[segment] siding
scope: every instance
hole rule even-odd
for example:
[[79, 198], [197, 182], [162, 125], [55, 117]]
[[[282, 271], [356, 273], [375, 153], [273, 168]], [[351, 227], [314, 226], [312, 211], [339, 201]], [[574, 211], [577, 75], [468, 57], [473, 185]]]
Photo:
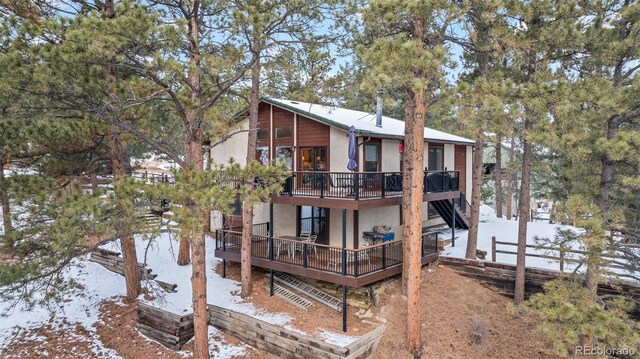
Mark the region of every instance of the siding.
[[466, 146], [456, 145], [455, 148], [455, 171], [459, 171], [460, 177], [460, 190], [466, 192]]

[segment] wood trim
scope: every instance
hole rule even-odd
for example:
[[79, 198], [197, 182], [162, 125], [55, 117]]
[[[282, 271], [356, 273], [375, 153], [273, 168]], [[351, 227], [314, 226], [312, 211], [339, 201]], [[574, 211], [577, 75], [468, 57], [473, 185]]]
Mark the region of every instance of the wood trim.
[[[368, 199], [355, 200], [351, 199], [325, 198], [297, 196], [276, 195], [271, 197], [271, 201], [274, 203], [292, 205], [299, 205], [318, 207], [343, 209], [354, 210], [360, 210], [400, 205], [402, 201], [402, 196]], [[460, 197], [460, 191], [449, 191], [440, 193], [429, 193], [423, 195], [423, 202], [456, 198]]]
[[274, 133], [273, 120], [273, 105], [271, 105], [270, 108], [270, 119], [269, 124], [270, 128], [269, 133], [270, 133], [269, 150], [269, 155], [270, 161], [273, 161], [275, 157], [274, 156], [275, 147], [273, 142], [275, 137], [273, 131]]
[[[309, 278], [346, 286], [352, 288], [359, 288], [402, 273], [402, 264], [395, 265], [386, 269], [357, 277], [345, 276], [337, 273], [329, 272], [311, 268], [304, 268], [300, 266], [281, 262], [271, 261], [267, 259], [252, 257], [251, 262], [252, 265], [267, 269], [272, 269], [278, 271]], [[219, 258], [236, 262], [240, 262], [240, 254], [232, 252], [219, 250], [215, 250], [215, 256]], [[428, 254], [421, 258], [421, 264], [424, 265], [436, 261], [439, 256], [437, 253]]]

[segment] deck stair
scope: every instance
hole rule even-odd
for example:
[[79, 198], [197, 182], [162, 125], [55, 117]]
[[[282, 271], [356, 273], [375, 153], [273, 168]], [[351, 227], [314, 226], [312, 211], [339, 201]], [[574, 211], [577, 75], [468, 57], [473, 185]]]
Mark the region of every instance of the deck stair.
[[448, 200], [439, 200], [437, 201], [432, 201], [431, 203], [438, 213], [449, 227], [452, 227], [453, 223], [453, 217], [452, 213], [454, 209], [452, 206], [456, 207], [455, 208], [455, 228], [460, 229], [468, 230], [470, 227], [470, 221], [466, 214], [462, 211], [458, 205], [454, 205]]
[[150, 212], [139, 216], [139, 218], [144, 224], [144, 228], [147, 229], [159, 229], [162, 224], [162, 217]]
[[274, 279], [278, 282], [291, 288], [296, 290], [309, 297], [339, 312], [342, 312], [342, 300], [326, 292], [316, 288], [285, 273], [274, 273]]
[[[274, 293], [289, 302], [305, 310], [312, 306], [312, 302], [289, 290], [277, 284], [274, 284]], [[269, 288], [267, 285], [267, 291]]]

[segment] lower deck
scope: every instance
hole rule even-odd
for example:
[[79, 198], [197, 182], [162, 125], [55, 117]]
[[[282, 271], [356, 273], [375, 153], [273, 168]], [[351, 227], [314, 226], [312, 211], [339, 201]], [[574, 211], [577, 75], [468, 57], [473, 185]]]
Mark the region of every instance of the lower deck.
[[[395, 240], [358, 249], [350, 249], [306, 242], [294, 239], [252, 235], [251, 258], [252, 265], [266, 269], [337, 284], [353, 288], [363, 287], [401, 273], [403, 260], [403, 240]], [[240, 252], [242, 237], [241, 232], [217, 230], [216, 235], [216, 245], [215, 253], [216, 257], [234, 262], [240, 262]], [[421, 260], [422, 266], [438, 260], [437, 241], [437, 236], [434, 241], [424, 236], [421, 241]]]

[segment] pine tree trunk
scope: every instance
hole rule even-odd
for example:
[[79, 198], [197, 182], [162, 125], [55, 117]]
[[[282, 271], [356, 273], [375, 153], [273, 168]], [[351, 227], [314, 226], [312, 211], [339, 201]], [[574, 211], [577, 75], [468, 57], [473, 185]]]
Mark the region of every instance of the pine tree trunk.
[[[509, 168], [508, 173], [507, 201], [506, 215], [508, 220], [511, 220], [513, 217], [513, 199], [514, 171], [510, 168]], [[515, 145], [515, 134], [511, 139], [510, 145], [509, 158], [509, 167], [514, 166], [515, 153], [514, 149]]]
[[[120, 238], [120, 242], [123, 254], [124, 266], [124, 272], [127, 294], [127, 300], [130, 304], [140, 295], [141, 287], [139, 272], [137, 262], [137, 254], [133, 235], [126, 235]], [[108, 139], [109, 151], [112, 173], [115, 179], [126, 176], [126, 166], [124, 158], [124, 148], [119, 133], [112, 133]], [[129, 231], [130, 227], [127, 219], [123, 219], [125, 229]]]
[[481, 195], [481, 190], [483, 171], [483, 159], [484, 139], [481, 133], [476, 139], [474, 147], [472, 178], [472, 195], [470, 219], [470, 225], [466, 249], [465, 257], [469, 259], [476, 259], [477, 251], [477, 244], [479, 220]]
[[522, 303], [525, 298], [525, 279], [527, 230], [530, 208], [530, 183], [531, 165], [532, 151], [531, 144], [526, 135], [532, 124], [530, 119], [525, 119], [525, 131], [523, 137], [523, 151], [522, 166], [521, 181], [518, 208], [518, 236], [517, 257], [514, 300], [516, 304]]
[[[407, 291], [407, 348], [414, 358], [418, 358], [422, 355], [420, 294], [421, 284], [422, 226], [422, 212], [424, 177], [424, 131], [426, 110], [425, 95], [425, 89], [421, 88], [417, 92], [411, 89], [407, 90], [407, 102], [411, 103], [412, 109], [406, 112], [413, 112], [413, 116], [405, 119], [405, 144], [408, 148], [405, 154], [403, 189], [403, 236]], [[418, 39], [424, 39], [424, 24], [423, 19], [417, 18], [412, 27], [412, 37]]]
[[495, 195], [496, 203], [496, 212], [497, 218], [503, 218], [502, 204], [503, 206], [502, 193], [502, 171], [501, 173], [502, 163], [501, 159], [502, 155], [502, 137], [498, 137], [495, 153], [496, 157], [496, 165], [495, 172], [496, 176], [495, 183], [495, 187], [496, 197]]
[[[6, 184], [4, 173], [4, 165], [6, 160], [0, 155], [0, 192], [1, 190], [0, 197], [2, 208], [3, 223], [4, 235], [9, 234], [13, 230], [11, 218], [10, 199], [8, 193], [7, 182]], [[14, 245], [12, 241], [5, 243], [6, 247], [12, 249]], [[4, 237], [8, 239], [10, 237]]]
[[207, 299], [206, 258], [205, 233], [201, 230], [195, 230], [192, 236], [192, 279], [192, 302], [194, 318], [194, 358], [200, 358], [204, 359], [209, 358], [208, 333], [208, 322]]
[[[188, 19], [188, 38], [191, 52], [190, 67], [187, 79], [191, 93], [191, 102], [189, 108], [185, 113], [185, 163], [187, 167], [187, 171], [191, 170], [198, 173], [203, 171], [203, 115], [201, 107], [202, 99], [201, 91], [199, 37], [200, 14], [201, 0], [194, 0], [191, 4]], [[194, 216], [203, 215], [203, 227], [192, 232], [191, 241], [192, 283], [192, 297], [194, 320], [194, 359], [209, 359], [208, 334], [207, 295], [206, 278], [206, 253], [205, 230], [204, 225], [207, 221], [209, 214], [205, 211], [200, 214], [194, 203], [192, 209]], [[188, 253], [187, 244], [182, 244], [189, 238], [181, 238], [181, 252]]]
[[[252, 271], [251, 260], [252, 230], [254, 213], [252, 204], [245, 202], [243, 205], [243, 218], [241, 254], [241, 298], [247, 298], [251, 295], [252, 289]], [[257, 137], [259, 102], [261, 61], [258, 52], [257, 59], [252, 68], [252, 80], [250, 104], [249, 119], [249, 129], [246, 162], [247, 166], [251, 162], [255, 160], [255, 156], [257, 143]], [[254, 43], [255, 51], [259, 51], [260, 47], [258, 34], [254, 34]], [[252, 184], [249, 185], [248, 191], [252, 191]]]
[[[192, 281], [192, 299], [194, 318], [194, 358], [209, 358], [208, 337], [206, 278], [206, 261], [205, 228], [190, 231], [190, 236], [181, 238], [181, 256], [183, 242], [190, 244], [185, 251], [187, 256], [191, 251]], [[185, 153], [185, 162], [187, 166], [184, 170], [198, 172], [203, 172], [203, 154], [202, 150], [203, 138], [203, 132], [201, 127], [193, 126], [197, 128], [192, 131], [188, 129], [185, 132], [185, 143], [187, 151]], [[189, 204], [194, 216], [200, 215], [198, 209], [195, 204]], [[206, 223], [207, 211], [202, 214], [203, 223]], [[187, 116], [195, 123], [196, 121], [191, 112]]]
[[424, 175], [423, 165], [424, 161], [424, 125], [425, 105], [424, 90], [415, 92], [408, 90], [407, 102], [413, 107], [413, 117], [405, 119], [405, 146], [403, 192], [403, 229], [404, 259], [406, 274], [407, 300], [407, 348], [415, 356], [420, 356], [421, 350], [421, 338], [420, 327], [421, 319], [420, 296], [421, 258], [423, 185]]

